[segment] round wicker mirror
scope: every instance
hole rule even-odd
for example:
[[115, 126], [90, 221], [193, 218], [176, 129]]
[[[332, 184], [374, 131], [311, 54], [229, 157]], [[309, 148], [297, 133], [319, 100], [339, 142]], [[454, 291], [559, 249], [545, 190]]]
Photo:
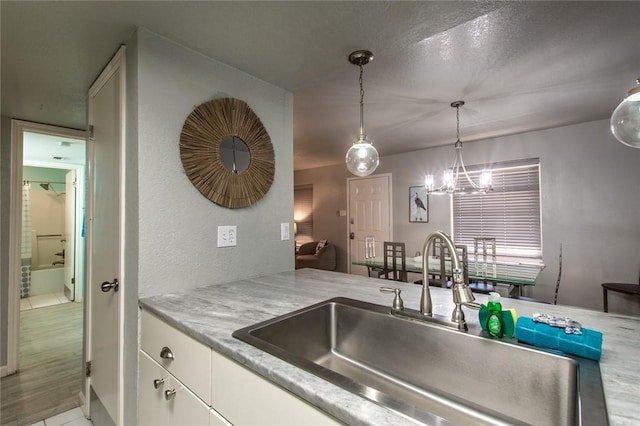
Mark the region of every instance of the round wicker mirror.
[[[207, 198], [217, 204], [229, 208], [243, 208], [256, 203], [267, 193], [274, 179], [275, 167], [275, 157], [270, 138], [260, 119], [244, 101], [232, 98], [224, 98], [206, 102], [195, 108], [185, 121], [180, 137], [180, 157], [187, 176], [195, 187]], [[243, 141], [249, 152], [249, 165], [242, 171], [225, 167], [221, 153], [221, 142], [235, 136]]]

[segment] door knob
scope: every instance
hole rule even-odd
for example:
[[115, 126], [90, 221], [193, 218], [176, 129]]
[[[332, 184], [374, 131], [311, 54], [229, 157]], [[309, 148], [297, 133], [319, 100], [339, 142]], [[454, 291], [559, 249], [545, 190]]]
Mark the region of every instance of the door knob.
[[175, 396], [176, 392], [176, 390], [174, 389], [170, 390], [165, 390], [164, 395], [165, 393], [165, 398], [166, 400], [170, 400]]
[[119, 289], [119, 282], [117, 278], [114, 278], [113, 282], [110, 282], [106, 281], [101, 284], [101, 288], [102, 292], [108, 292], [113, 289], [116, 293]]
[[352, 232], [349, 234], [349, 238], [352, 240], [356, 239], [355, 238], [355, 234], [356, 233]]
[[154, 388], [157, 389], [163, 385], [164, 381], [164, 379], [154, 379], [153, 384]]

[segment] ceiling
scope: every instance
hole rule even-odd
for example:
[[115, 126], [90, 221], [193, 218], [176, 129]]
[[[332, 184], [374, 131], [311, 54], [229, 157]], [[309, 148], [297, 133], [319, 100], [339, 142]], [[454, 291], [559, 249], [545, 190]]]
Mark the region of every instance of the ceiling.
[[364, 68], [364, 129], [382, 156], [391, 155], [455, 142], [455, 111], [448, 105], [455, 100], [467, 101], [460, 111], [461, 139], [466, 141], [607, 118], [640, 74], [639, 24], [640, 2], [452, 2], [384, 2], [348, 1], [254, 2], [129, 1], [113, 2], [16, 2], [0, 1], [2, 116], [75, 128], [86, 127], [86, 91], [111, 56], [140, 26], [294, 93], [294, 166], [296, 170], [341, 163], [346, 151], [359, 132], [358, 68], [348, 63], [347, 56], [354, 50], [369, 49], [376, 58]]
[[27, 166], [68, 169], [85, 165], [85, 140], [42, 134], [43, 133], [25, 132], [23, 135], [23, 164]]

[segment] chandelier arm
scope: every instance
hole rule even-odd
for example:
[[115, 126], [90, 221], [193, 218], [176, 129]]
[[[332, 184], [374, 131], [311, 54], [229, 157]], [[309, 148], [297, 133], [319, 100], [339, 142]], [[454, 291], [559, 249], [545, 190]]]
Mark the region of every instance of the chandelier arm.
[[460, 156], [460, 164], [462, 165], [462, 169], [467, 180], [471, 185], [474, 189], [481, 189], [481, 186], [476, 184], [471, 178], [468, 173], [464, 164], [461, 153]]

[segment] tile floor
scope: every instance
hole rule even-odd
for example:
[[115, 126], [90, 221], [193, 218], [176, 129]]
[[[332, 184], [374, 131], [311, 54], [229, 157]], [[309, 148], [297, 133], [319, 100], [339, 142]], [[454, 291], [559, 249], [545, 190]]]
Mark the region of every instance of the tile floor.
[[26, 298], [20, 299], [20, 309], [21, 311], [60, 304], [69, 302], [69, 301], [63, 292], [58, 292], [54, 293], [32, 296]]
[[81, 409], [78, 407], [73, 409], [44, 420], [38, 422], [31, 425], [32, 426], [92, 426], [93, 424], [90, 420], [86, 419]]

